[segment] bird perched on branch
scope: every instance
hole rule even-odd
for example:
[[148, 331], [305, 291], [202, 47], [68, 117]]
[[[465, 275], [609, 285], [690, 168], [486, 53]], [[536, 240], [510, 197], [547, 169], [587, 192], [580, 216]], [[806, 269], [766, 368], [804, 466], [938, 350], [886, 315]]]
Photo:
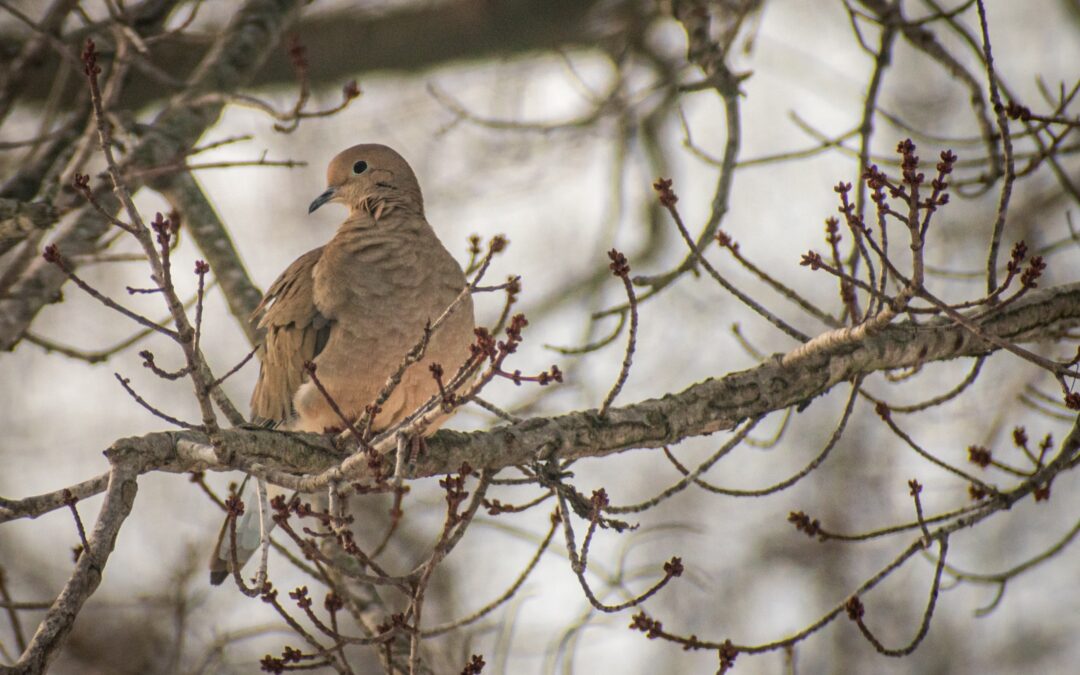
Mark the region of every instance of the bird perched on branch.
[[[290, 430], [321, 432], [346, 426], [326, 395], [351, 422], [361, 416], [421, 338], [427, 325], [449, 308], [467, 284], [462, 268], [445, 248], [425, 218], [422, 194], [416, 176], [406, 161], [390, 147], [364, 143], [346, 149], [332, 159], [327, 170], [327, 189], [310, 204], [309, 214], [330, 201], [346, 205], [350, 213], [329, 242], [300, 256], [272, 284], [251, 318], [266, 335], [260, 348], [261, 370], [251, 400], [252, 421]], [[372, 428], [377, 430], [393, 426], [440, 391], [429, 367], [435, 362], [452, 375], [469, 357], [474, 328], [473, 302], [466, 296], [432, 335], [423, 359], [409, 367], [376, 416]], [[237, 559], [241, 567], [259, 546], [258, 510], [252, 499], [237, 525]], [[230, 541], [225, 524], [211, 560], [211, 584], [220, 584], [230, 573]], [[325, 395], [312, 379], [309, 362]], [[441, 420], [425, 429], [429, 434]]]

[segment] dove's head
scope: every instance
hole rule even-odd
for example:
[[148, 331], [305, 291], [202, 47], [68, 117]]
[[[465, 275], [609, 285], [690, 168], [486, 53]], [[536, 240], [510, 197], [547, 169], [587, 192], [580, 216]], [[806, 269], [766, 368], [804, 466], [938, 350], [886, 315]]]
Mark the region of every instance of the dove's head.
[[363, 211], [370, 213], [377, 218], [384, 212], [394, 208], [403, 208], [423, 214], [423, 203], [419, 184], [410, 166], [397, 152], [386, 146], [378, 144], [361, 144], [346, 149], [332, 159], [327, 170], [327, 189], [309, 205], [309, 214], [327, 202], [341, 202], [349, 208], [350, 212]]

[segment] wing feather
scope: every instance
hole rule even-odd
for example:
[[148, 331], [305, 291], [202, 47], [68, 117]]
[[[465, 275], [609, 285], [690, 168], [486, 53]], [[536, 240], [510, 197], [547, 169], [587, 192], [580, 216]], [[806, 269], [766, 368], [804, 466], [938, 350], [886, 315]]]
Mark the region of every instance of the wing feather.
[[292, 263], [271, 286], [251, 317], [265, 334], [259, 354], [261, 362], [260, 374], [252, 395], [251, 406], [253, 421], [260, 422], [281, 423], [294, 416], [292, 403], [294, 395], [304, 381], [304, 363], [313, 360], [327, 342], [334, 323], [319, 312], [314, 302], [313, 271], [323, 252], [322, 246], [305, 254]]

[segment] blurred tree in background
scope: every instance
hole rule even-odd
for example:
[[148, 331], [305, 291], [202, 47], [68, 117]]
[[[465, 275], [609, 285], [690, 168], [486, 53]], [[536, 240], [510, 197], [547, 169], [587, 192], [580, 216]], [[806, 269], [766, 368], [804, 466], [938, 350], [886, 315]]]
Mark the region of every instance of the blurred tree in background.
[[[0, 524], [0, 672], [125, 673], [388, 672], [1068, 673], [1080, 659], [1076, 567], [1080, 312], [1079, 5], [1075, 0], [645, 0], [237, 1], [0, 1]], [[433, 401], [409, 425], [372, 437], [278, 433], [243, 426], [259, 335], [246, 319], [275, 275], [301, 253], [329, 239], [337, 214], [306, 217], [304, 206], [324, 189], [323, 166], [339, 148], [367, 141], [396, 147], [418, 171], [431, 224], [475, 279], [480, 377]], [[280, 523], [267, 538], [269, 566], [257, 560], [221, 589], [207, 586], [204, 565], [223, 515], [241, 510], [232, 492], [245, 473], [303, 492], [300, 501], [242, 505]], [[450, 425], [406, 458], [426, 411], [460, 408]]]

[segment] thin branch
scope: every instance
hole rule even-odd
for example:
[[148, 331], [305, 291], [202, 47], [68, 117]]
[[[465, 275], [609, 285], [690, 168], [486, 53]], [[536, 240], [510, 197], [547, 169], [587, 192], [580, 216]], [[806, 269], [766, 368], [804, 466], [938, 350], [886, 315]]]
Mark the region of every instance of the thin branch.
[[902, 657], [911, 654], [927, 635], [938, 597], [940, 586], [940, 582], [948, 549], [948, 536], [941, 536], [938, 540], [939, 545], [938, 560], [928, 599], [919, 628], [910, 643], [902, 647], [894, 649], [884, 646], [871, 632], [863, 620], [863, 613], [861, 601], [855, 595], [850, 599], [847, 607], [849, 615], [856, 623], [862, 634], [875, 648], [882, 655], [893, 657]]
[[987, 77], [991, 103], [994, 109], [1005, 161], [1005, 178], [999, 196], [997, 211], [991, 237], [986, 267], [987, 293], [993, 292], [997, 286], [997, 259], [1006, 221], [1013, 183], [1016, 175], [1013, 154], [1012, 140], [1004, 107], [998, 89], [998, 80], [995, 72], [989, 34], [989, 29], [983, 0], [975, 0], [982, 33], [984, 62]]
[[684, 241], [692, 253], [690, 259], [704, 267], [707, 272], [726, 290], [734, 295], [745, 305], [764, 318], [780, 330], [796, 340], [803, 343], [809, 342], [810, 338], [785, 322], [752, 298], [738, 289], [717, 271], [701, 253], [683, 222], [680, 214], [675, 205], [677, 198], [671, 190], [671, 180], [660, 179], [653, 185], [660, 193], [660, 200], [672, 217]]
[[[861, 378], [857, 378], [842, 415], [829, 440], [818, 455], [800, 471], [786, 479], [768, 487], [757, 489], [746, 489], [724, 488], [713, 485], [700, 478], [693, 478], [694, 483], [705, 490], [718, 494], [737, 497], [757, 497], [766, 496], [786, 489], [797, 483], [816, 469], [825, 461], [842, 436], [854, 407], [855, 402], [858, 397]], [[691, 472], [682, 465], [667, 448], [664, 448], [665, 455], [678, 471], [685, 476], [689, 476]]]
[[608, 254], [612, 261], [610, 267], [612, 271], [622, 282], [627, 295], [630, 317], [630, 323], [626, 349], [620, 372], [614, 384], [600, 406], [598, 414], [602, 417], [606, 415], [608, 409], [620, 392], [628, 377], [631, 366], [636, 345], [639, 318], [635, 293], [629, 275], [630, 267], [624, 255], [613, 248]]

